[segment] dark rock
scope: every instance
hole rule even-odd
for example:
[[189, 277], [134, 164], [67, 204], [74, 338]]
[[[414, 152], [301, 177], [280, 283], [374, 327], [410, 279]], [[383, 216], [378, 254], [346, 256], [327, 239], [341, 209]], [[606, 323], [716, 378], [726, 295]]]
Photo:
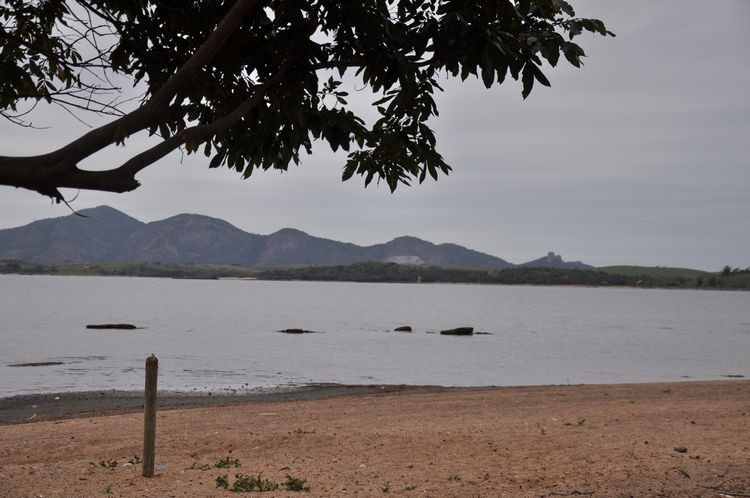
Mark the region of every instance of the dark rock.
[[401, 332], [410, 332], [412, 331], [412, 327], [410, 326], [399, 326], [394, 329], [394, 331]]
[[685, 447], [675, 447], [674, 450], [675, 451], [679, 453], [687, 453], [688, 449]]
[[451, 329], [441, 330], [440, 335], [459, 335], [463, 336], [468, 335], [473, 335], [474, 331], [473, 327], [460, 327]]
[[131, 330], [138, 329], [135, 325], [123, 323], [117, 324], [92, 324], [86, 325], [86, 329], [114, 329]]
[[45, 362], [32, 362], [24, 363], [10, 364], [7, 366], [14, 367], [33, 367], [46, 366], [61, 365], [65, 362], [57, 361], [47, 361]]
[[291, 328], [287, 329], [279, 330], [278, 332], [282, 333], [291, 334], [304, 334], [315, 333], [314, 331], [297, 328]]

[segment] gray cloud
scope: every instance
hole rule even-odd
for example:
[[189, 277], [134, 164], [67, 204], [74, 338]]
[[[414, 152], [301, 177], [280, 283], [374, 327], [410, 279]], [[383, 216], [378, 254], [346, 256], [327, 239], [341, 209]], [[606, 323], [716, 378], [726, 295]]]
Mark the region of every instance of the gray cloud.
[[[455, 170], [449, 177], [390, 194], [385, 186], [364, 190], [358, 178], [342, 184], [339, 179], [344, 158], [319, 146], [301, 167], [284, 174], [262, 172], [243, 182], [235, 172], [207, 170], [205, 158], [174, 154], [142, 173], [143, 188], [126, 195], [82, 192], [74, 206], [81, 208], [107, 203], [148, 222], [182, 212], [195, 212], [221, 217], [246, 230], [265, 234], [289, 225], [322, 236], [369, 245], [408, 233], [437, 242], [454, 241], [517, 262], [533, 259], [551, 250], [597, 265], [616, 264], [673, 265], [717, 269], [726, 264], [750, 266], [750, 175], [747, 168], [750, 149], [750, 59], [746, 55], [750, 34], [746, 28], [750, 9], [744, 0], [715, 2], [683, 1], [586, 1], [574, 2], [579, 15], [601, 17], [618, 36], [614, 40], [586, 36], [581, 40], [589, 56], [582, 71], [562, 65], [548, 71], [553, 88], [536, 88], [527, 102], [521, 99], [519, 86], [513, 82], [488, 92], [477, 80], [445, 82], [446, 92], [438, 97], [442, 116], [434, 122], [441, 151]], [[36, 132], [0, 124], [0, 147], [4, 154], [40, 153], [69, 140], [85, 130], [61, 112], [44, 110], [37, 117], [54, 128]], [[64, 215], [68, 211], [31, 192], [0, 188], [0, 227], [18, 226], [38, 218]], [[89, 164], [116, 164], [146, 145], [146, 138], [140, 137], [126, 149], [105, 150]]]

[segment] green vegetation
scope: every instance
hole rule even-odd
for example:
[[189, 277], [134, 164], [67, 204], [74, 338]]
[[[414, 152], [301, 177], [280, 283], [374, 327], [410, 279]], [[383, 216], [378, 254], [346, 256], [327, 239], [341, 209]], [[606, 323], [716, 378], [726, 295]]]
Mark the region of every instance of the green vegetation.
[[709, 272], [698, 270], [681, 268], [661, 267], [625, 266], [610, 266], [606, 267], [600, 267], [596, 269], [610, 273], [628, 276], [657, 278], [678, 279], [682, 278], [688, 280], [694, 280], [702, 276], [709, 275]]
[[97, 276], [127, 276], [173, 278], [197, 279], [238, 278], [252, 278], [258, 271], [248, 267], [236, 265], [202, 264], [189, 264], [133, 262], [55, 263], [37, 263], [14, 260], [0, 260], [0, 274], [37, 274], [60, 275]]
[[280, 280], [307, 280], [373, 282], [474, 283], [485, 284], [530, 285], [626, 286], [682, 288], [696, 287], [696, 280], [680, 276], [639, 274], [635, 272], [629, 275], [598, 269], [564, 269], [519, 267], [496, 270], [467, 269], [421, 265], [400, 265], [393, 263], [368, 262], [342, 266], [313, 266], [262, 271], [255, 276], [259, 279]]
[[658, 287], [671, 287], [717, 289], [750, 289], [750, 268], [742, 269], [725, 266], [722, 271], [713, 273], [699, 270], [680, 268], [658, 267], [624, 266], [599, 267], [598, 270], [613, 274], [637, 278], [642, 281], [655, 281]]
[[[265, 492], [277, 490], [280, 486], [278, 483], [262, 478], [262, 474], [252, 475], [248, 475], [237, 473], [230, 488], [230, 481], [227, 473], [217, 477], [215, 481], [216, 487], [226, 489], [235, 492]], [[296, 492], [310, 492], [310, 487], [306, 485], [306, 480], [286, 475], [287, 480], [283, 484], [286, 490]], [[233, 466], [240, 466], [238, 461], [227, 458], [221, 461], [227, 461], [228, 465], [237, 463]], [[219, 467], [218, 462], [216, 467]]]
[[726, 266], [720, 275], [713, 275], [706, 279], [701, 279], [696, 286], [706, 288], [733, 289], [750, 289], [750, 267], [743, 270], [737, 268], [731, 269]]
[[215, 481], [216, 483], [216, 487], [227, 489], [229, 488], [229, 481], [228, 474], [224, 474], [217, 477]]
[[234, 483], [232, 484], [231, 491], [238, 492], [251, 492], [253, 491], [262, 492], [278, 490], [279, 484], [265, 479], [263, 479], [261, 474], [255, 475], [236, 474]]
[[720, 272], [714, 273], [691, 269], [660, 267], [614, 266], [591, 269], [564, 269], [533, 267], [516, 267], [499, 270], [491, 270], [458, 266], [404, 265], [393, 263], [367, 262], [334, 266], [295, 266], [266, 270], [236, 265], [122, 262], [80, 263], [36, 263], [13, 260], [0, 260], [0, 274], [25, 274], [125, 276], [197, 279], [244, 278], [267, 280], [281, 280], [422, 283], [460, 283], [526, 285], [626, 286], [631, 287], [661, 288], [750, 289], [750, 268], [744, 269], [726, 267]]
[[310, 487], [306, 485], [306, 480], [297, 478], [287, 475], [287, 480], [284, 485], [288, 491], [301, 492], [310, 492]]
[[241, 466], [241, 465], [238, 459], [232, 458], [228, 456], [224, 458], [219, 460], [215, 463], [214, 467], [219, 468], [224, 468], [237, 467]]

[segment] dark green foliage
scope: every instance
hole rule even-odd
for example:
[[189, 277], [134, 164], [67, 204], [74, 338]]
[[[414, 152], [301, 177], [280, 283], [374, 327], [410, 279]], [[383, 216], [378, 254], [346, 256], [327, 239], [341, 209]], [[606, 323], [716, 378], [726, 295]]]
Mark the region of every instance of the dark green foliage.
[[401, 265], [394, 263], [369, 262], [335, 266], [307, 266], [264, 271], [235, 265], [136, 263], [119, 262], [111, 263], [29, 263], [12, 260], [0, 261], [0, 273], [28, 274], [90, 275], [158, 277], [201, 279], [229, 278], [234, 277], [273, 280], [298, 280], [321, 281], [459, 283], [555, 285], [620, 286], [676, 288], [737, 289], [750, 289], [750, 269], [733, 269], [728, 276], [687, 269], [633, 267], [611, 267], [604, 269], [568, 269], [516, 267], [499, 270], [488, 270], [421, 265]]
[[214, 467], [219, 468], [241, 467], [241, 465], [238, 459], [232, 458], [228, 456], [224, 458], [217, 461], [214, 465]]
[[738, 268], [732, 269], [728, 266], [723, 269], [721, 273], [713, 275], [705, 281], [701, 281], [698, 287], [720, 289], [738, 289], [750, 289], [750, 268], [742, 270]]
[[118, 461], [114, 459], [109, 459], [107, 460], [100, 460], [99, 462], [99, 466], [112, 470], [117, 467], [118, 463]]
[[82, 83], [78, 74], [82, 63], [82, 57], [70, 43], [53, 31], [55, 27], [68, 12], [67, 1], [53, 0], [41, 2], [33, 2], [22, 0], [6, 0], [0, 6], [0, 75], [0, 111], [17, 111], [17, 103], [27, 99], [52, 101], [52, 97], [60, 92]]
[[[472, 283], [518, 285], [567, 285], [657, 287], [678, 288], [695, 287], [695, 279], [677, 275], [660, 275], [654, 276], [639, 274], [626, 275], [594, 269], [567, 269], [520, 267], [497, 270], [459, 269], [434, 266], [399, 265], [395, 263], [368, 262], [342, 266], [312, 266], [299, 268], [262, 271], [257, 274], [257, 279], [280, 280], [318, 280], [372, 282]], [[750, 271], [742, 271], [732, 277], [720, 279], [713, 275], [708, 281], [708, 286], [720, 288], [750, 288]]]
[[225, 277], [253, 277], [258, 271], [251, 268], [232, 265], [192, 264], [154, 263], [124, 262], [71, 263], [31, 263], [12, 260], [0, 261], [0, 274], [44, 274], [77, 275], [130, 276], [172, 278], [207, 279], [213, 279]]
[[286, 477], [287, 479], [284, 485], [288, 491], [301, 492], [310, 492], [310, 487], [306, 485], [306, 480], [297, 478], [287, 475]]
[[[348, 153], [342, 177], [363, 176], [365, 185], [383, 179], [392, 191], [401, 184], [449, 173], [450, 169], [436, 149], [436, 140], [428, 121], [439, 113], [433, 95], [441, 89], [438, 80], [444, 77], [479, 77], [488, 88], [502, 83], [508, 76], [521, 82], [524, 99], [536, 84], [551, 85], [542, 68], [556, 65], [561, 56], [578, 68], [585, 51], [572, 40], [584, 31], [612, 36], [600, 20], [578, 18], [566, 0], [488, 0], [378, 0], [354, 2], [345, 0], [259, 0], [240, 21], [220, 50], [186, 79], [172, 80], [240, 0], [168, 1], [93, 0], [74, 4], [84, 15], [76, 21], [69, 10], [73, 1], [57, 0], [34, 2], [11, 0], [0, 6], [0, 37], [6, 47], [0, 50], [0, 112], [15, 111], [19, 101], [60, 100], [59, 89], [86, 90], [88, 70], [126, 75], [146, 87], [145, 101], [156, 100], [161, 111], [157, 120], [149, 118], [107, 132], [108, 143], [122, 143], [133, 133], [146, 128], [165, 139], [176, 137], [167, 148], [184, 146], [188, 153], [204, 152], [212, 168], [224, 165], [248, 177], [256, 170], [285, 169], [300, 162], [300, 151], [309, 153], [315, 139]], [[82, 61], [78, 45], [63, 36], [75, 28], [85, 33], [87, 15], [109, 32], [108, 47], [92, 61]], [[356, 86], [370, 89], [378, 116], [369, 123], [349, 105], [344, 76], [347, 72], [357, 77]], [[118, 183], [108, 177], [98, 183], [65, 179], [60, 185], [116, 191], [136, 189], [135, 181]], [[142, 156], [137, 163], [123, 169], [123, 176], [132, 175], [149, 164]], [[49, 195], [55, 184], [34, 185], [35, 179], [25, 186]], [[161, 104], [159, 90], [174, 87], [173, 97]], [[0, 183], [12, 185], [15, 177], [10, 175]], [[71, 156], [72, 166], [84, 158]], [[211, 126], [195, 131], [195, 124]], [[100, 111], [116, 112], [105, 106]]]
[[255, 475], [236, 474], [234, 483], [232, 484], [231, 491], [238, 492], [250, 492], [255, 491], [260, 492], [273, 491], [279, 488], [278, 483], [263, 479], [261, 474]]
[[220, 487], [226, 489], [230, 488], [229, 487], [229, 481], [228, 476], [229, 475], [226, 474], [218, 476], [217, 477], [215, 481], [216, 483], [216, 487]]
[[226, 474], [219, 476], [216, 479], [216, 487], [219, 488], [229, 489], [229, 476]]

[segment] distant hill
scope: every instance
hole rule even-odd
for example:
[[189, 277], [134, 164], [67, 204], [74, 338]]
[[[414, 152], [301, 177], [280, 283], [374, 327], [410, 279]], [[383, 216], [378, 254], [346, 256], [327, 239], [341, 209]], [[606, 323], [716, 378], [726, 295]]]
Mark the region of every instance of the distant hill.
[[118, 259], [123, 245], [135, 232], [144, 227], [143, 223], [117, 210], [107, 206], [79, 211], [87, 218], [74, 215], [57, 218], [40, 220], [21, 227], [0, 230], [0, 259], [12, 259], [28, 261], [108, 261]]
[[287, 228], [269, 235], [261, 235], [245, 232], [223, 220], [195, 214], [182, 214], [150, 223], [143, 223], [107, 205], [80, 211], [86, 218], [74, 215], [36, 221], [24, 226], [0, 231], [0, 260], [14, 260], [34, 262], [66, 262], [137, 261], [182, 264], [188, 263], [231, 264], [255, 267], [271, 267], [297, 265], [338, 265], [369, 261], [395, 262], [414, 264], [451, 265], [480, 268], [501, 269], [515, 266], [503, 259], [454, 244], [436, 244], [413, 237], [399, 237], [389, 242], [366, 247], [312, 236], [298, 230]]
[[122, 245], [121, 249], [113, 260], [173, 263], [202, 263], [254, 265], [258, 254], [263, 246], [263, 236], [246, 233], [223, 220], [195, 214], [181, 214], [176, 216], [143, 225], [129, 235]]
[[594, 267], [583, 263], [579, 261], [567, 262], [563, 261], [561, 256], [557, 255], [553, 252], [549, 252], [546, 256], [529, 262], [518, 265], [518, 266], [523, 267], [549, 268], [564, 269], [590, 269]]

